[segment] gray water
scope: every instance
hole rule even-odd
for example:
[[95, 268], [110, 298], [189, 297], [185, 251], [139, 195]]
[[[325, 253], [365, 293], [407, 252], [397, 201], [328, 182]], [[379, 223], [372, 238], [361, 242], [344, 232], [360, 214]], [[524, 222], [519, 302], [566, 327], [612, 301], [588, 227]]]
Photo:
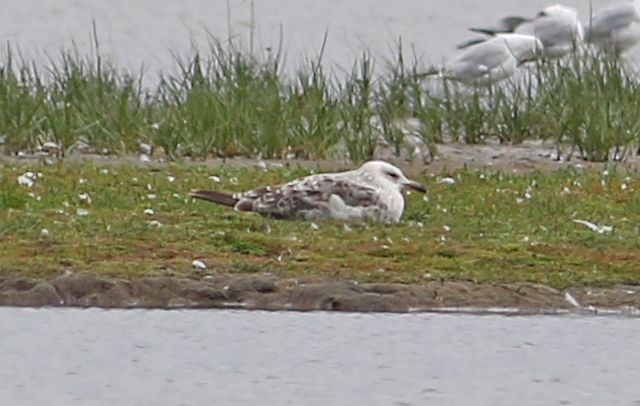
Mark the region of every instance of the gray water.
[[638, 319], [618, 317], [541, 316], [521, 317], [427, 314], [402, 315], [220, 311], [147, 311], [0, 308], [0, 404], [9, 405], [312, 405], [640, 405], [640, 353], [638, 345], [640, 326]]
[[[409, 55], [414, 51], [426, 63], [437, 64], [454, 54], [456, 45], [472, 36], [466, 29], [472, 26], [488, 26], [506, 15], [534, 15], [551, 1], [545, 0], [257, 0], [176, 0], [168, 2], [153, 0], [0, 0], [0, 40], [18, 46], [24, 55], [46, 61], [46, 54], [54, 56], [61, 47], [71, 47], [72, 39], [82, 55], [91, 52], [91, 21], [96, 21], [102, 53], [110, 57], [120, 66], [136, 69], [144, 64], [151, 76], [160, 69], [170, 70], [174, 67], [170, 50], [186, 56], [192, 43], [205, 44], [208, 33], [223, 41], [231, 37], [234, 41], [247, 47], [253, 42], [254, 50], [278, 48], [281, 28], [283, 33], [283, 48], [286, 53], [286, 66], [292, 69], [299, 65], [305, 56], [316, 55], [321, 46], [324, 33], [329, 32], [323, 61], [329, 66], [349, 67], [359, 52], [368, 49], [379, 61], [393, 57], [394, 44], [400, 36]], [[582, 20], [588, 23], [590, 2], [595, 10], [616, 0], [564, 0], [563, 3], [579, 10]]]

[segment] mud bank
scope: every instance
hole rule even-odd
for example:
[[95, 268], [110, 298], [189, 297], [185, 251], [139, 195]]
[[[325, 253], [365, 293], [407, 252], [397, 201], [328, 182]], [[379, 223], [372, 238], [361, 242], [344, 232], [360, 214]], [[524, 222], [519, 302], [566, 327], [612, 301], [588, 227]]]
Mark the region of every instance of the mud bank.
[[473, 309], [480, 312], [498, 308], [507, 309], [514, 313], [541, 313], [568, 310], [620, 310], [633, 313], [640, 309], [640, 286], [618, 286], [610, 288], [578, 288], [561, 291], [549, 287], [524, 283], [508, 284], [477, 284], [469, 282], [429, 282], [418, 285], [386, 284], [374, 283], [359, 284], [349, 281], [279, 278], [272, 275], [214, 275], [202, 280], [183, 279], [167, 277], [150, 277], [133, 280], [103, 278], [87, 273], [56, 277], [51, 280], [38, 280], [21, 277], [0, 280], [0, 305], [37, 307], [48, 306], [98, 307], [107, 308], [158, 308], [165, 309], [198, 308], [238, 308], [271, 310], [377, 312], [442, 311]]
[[[560, 154], [556, 145], [549, 141], [527, 140], [517, 145], [499, 144], [494, 141], [483, 144], [463, 144], [452, 142], [437, 145], [437, 153], [424, 161], [414, 159], [409, 161], [401, 157], [397, 157], [387, 148], [373, 158], [389, 161], [401, 167], [411, 174], [423, 173], [437, 175], [466, 168], [517, 173], [529, 173], [533, 171], [550, 172], [570, 168], [578, 170], [599, 170], [613, 165], [621, 170], [634, 171], [640, 170], [640, 155], [629, 154], [624, 161], [604, 162], [589, 162], [574, 155], [571, 161], [567, 159], [569, 147], [565, 146]], [[226, 167], [240, 169], [257, 169], [261, 170], [285, 167], [303, 167], [321, 171], [343, 170], [358, 164], [346, 159], [320, 160], [290, 159], [274, 159], [266, 160], [242, 157], [222, 158], [212, 158], [201, 160], [186, 157], [178, 162], [183, 165], [202, 165], [212, 168]], [[81, 164], [86, 162], [107, 166], [129, 165], [150, 168], [161, 168], [172, 163], [163, 157], [151, 157], [135, 155], [100, 155], [74, 152], [64, 158], [64, 162], [70, 164]], [[28, 154], [18, 157], [0, 153], [0, 164], [11, 165], [33, 165], [41, 162], [52, 164], [61, 160], [47, 154]]]

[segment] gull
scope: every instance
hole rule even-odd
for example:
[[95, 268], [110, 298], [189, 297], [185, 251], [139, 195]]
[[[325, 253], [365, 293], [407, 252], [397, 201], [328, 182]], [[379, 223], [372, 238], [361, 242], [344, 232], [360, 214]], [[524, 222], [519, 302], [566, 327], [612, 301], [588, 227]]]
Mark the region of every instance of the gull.
[[600, 10], [592, 16], [586, 30], [585, 37], [585, 41], [594, 45], [605, 52], [616, 54], [621, 54], [636, 45], [640, 40], [640, 16], [638, 8], [638, 3], [634, 1], [628, 1], [611, 5]]
[[578, 18], [578, 14], [575, 9], [558, 4], [544, 8], [536, 18], [529, 22], [524, 23], [516, 28], [515, 32], [525, 34], [533, 35], [539, 39], [543, 45], [543, 52], [545, 56], [552, 58], [558, 58], [573, 52], [576, 48], [584, 40], [584, 29]]
[[[561, 57], [573, 51], [584, 39], [584, 29], [578, 18], [578, 14], [575, 9], [558, 4], [546, 7], [532, 19], [512, 16], [502, 19], [499, 26], [494, 28], [471, 28], [470, 31], [476, 32], [492, 36], [507, 32], [534, 36], [539, 39], [542, 44], [543, 53], [546, 57], [553, 58]], [[459, 45], [460, 49], [485, 41], [483, 38], [471, 40]]]
[[342, 221], [358, 221], [365, 220], [395, 223], [400, 220], [405, 207], [404, 190], [411, 189], [424, 193], [427, 189], [422, 185], [407, 178], [397, 167], [382, 161], [369, 161], [356, 170], [334, 173], [315, 174], [280, 185], [262, 187], [236, 194], [205, 190], [195, 190], [190, 193], [191, 197], [204, 200], [231, 207], [238, 211], [259, 213], [264, 216], [279, 219], [301, 219], [309, 221], [332, 219]]
[[429, 73], [440, 73], [443, 77], [478, 86], [487, 86], [509, 77], [514, 74], [519, 66], [534, 59], [543, 46], [537, 38], [530, 35], [508, 33], [504, 34], [500, 33], [486, 41], [471, 46], [465, 49], [458, 55], [445, 63], [442, 70]]

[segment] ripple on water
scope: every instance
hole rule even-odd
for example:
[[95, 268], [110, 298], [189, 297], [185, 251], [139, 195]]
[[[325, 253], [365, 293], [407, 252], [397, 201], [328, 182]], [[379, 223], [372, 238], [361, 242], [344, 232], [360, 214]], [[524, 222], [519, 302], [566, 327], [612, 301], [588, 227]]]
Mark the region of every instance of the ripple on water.
[[0, 392], [4, 404], [134, 403], [157, 404], [210, 404], [214, 400], [221, 404], [358, 404], [385, 405], [403, 402], [410, 404], [559, 404], [565, 400], [579, 405], [628, 404], [637, 400], [637, 379], [640, 375], [640, 352], [634, 350], [640, 328], [636, 318], [559, 315], [516, 317], [486, 314], [368, 314], [222, 311], [105, 310], [0, 308], [1, 334]]

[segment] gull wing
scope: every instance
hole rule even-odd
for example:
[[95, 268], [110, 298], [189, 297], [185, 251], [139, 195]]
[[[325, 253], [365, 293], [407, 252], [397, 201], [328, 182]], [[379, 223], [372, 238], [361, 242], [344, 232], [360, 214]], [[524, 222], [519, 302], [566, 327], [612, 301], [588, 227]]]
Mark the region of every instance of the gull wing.
[[446, 64], [446, 71], [456, 79], [463, 81], [471, 81], [480, 80], [491, 75], [496, 76], [496, 79], [508, 76], [515, 66], [515, 60], [509, 51], [503, 39], [495, 37], [489, 40], [470, 47]]
[[255, 189], [236, 196], [239, 200], [236, 209], [244, 211], [254, 211], [262, 215], [282, 219], [328, 217], [330, 213], [330, 207], [329, 202], [332, 195], [338, 195], [347, 206], [365, 208], [381, 205], [380, 196], [375, 188], [356, 182], [345, 177], [330, 174], [314, 175], [277, 186]]
[[538, 37], [544, 46], [553, 46], [558, 44], [567, 43], [571, 44], [577, 38], [577, 31], [576, 26], [569, 24], [567, 20], [557, 17], [542, 17], [534, 22], [530, 35]]
[[501, 19], [494, 27], [480, 28], [469, 28], [470, 31], [487, 35], [493, 36], [499, 33], [511, 33], [515, 31], [518, 27], [524, 23], [526, 23], [530, 19], [520, 16], [508, 16]]

